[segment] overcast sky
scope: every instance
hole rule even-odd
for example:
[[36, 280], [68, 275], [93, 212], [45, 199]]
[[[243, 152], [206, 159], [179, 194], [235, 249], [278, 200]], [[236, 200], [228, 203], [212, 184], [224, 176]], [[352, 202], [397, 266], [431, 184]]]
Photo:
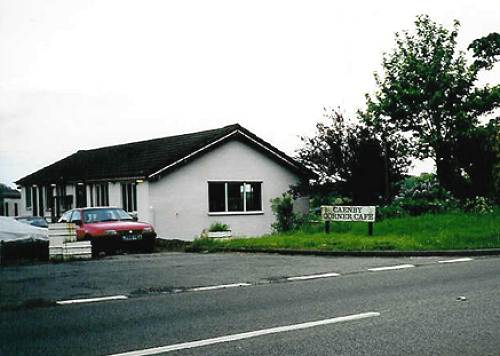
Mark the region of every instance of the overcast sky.
[[[500, 29], [500, 5], [498, 1], [292, 1], [188, 1], [96, 1], [70, 0], [52, 1], [0, 0], [0, 181], [8, 184], [80, 149], [87, 149], [214, 128], [237, 122], [272, 144], [292, 155], [300, 145], [299, 135], [312, 135], [316, 121], [322, 120], [322, 108], [339, 106], [348, 114], [363, 106], [365, 93], [374, 90], [373, 72], [380, 69], [382, 53], [391, 49], [394, 43], [394, 32], [412, 28], [415, 15], [425, 13], [450, 28], [455, 18], [463, 23], [458, 40], [464, 50], [472, 40]], [[483, 78], [483, 82], [498, 82], [500, 71], [496, 70]], [[419, 169], [430, 169], [424, 163]]]

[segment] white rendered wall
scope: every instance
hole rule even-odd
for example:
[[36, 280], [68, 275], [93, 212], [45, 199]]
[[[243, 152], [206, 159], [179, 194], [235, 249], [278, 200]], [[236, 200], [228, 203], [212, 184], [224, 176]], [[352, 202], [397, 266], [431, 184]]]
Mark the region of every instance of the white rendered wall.
[[[275, 219], [270, 206], [270, 200], [288, 190], [290, 185], [299, 182], [299, 177], [273, 160], [246, 144], [236, 141], [230, 141], [170, 173], [158, 181], [149, 183], [150, 200], [148, 205], [152, 208], [150, 217], [157, 231], [159, 237], [192, 240], [216, 221], [228, 224], [232, 230], [234, 236], [257, 236], [271, 232], [271, 225]], [[208, 211], [208, 181], [262, 181], [262, 204], [263, 212], [259, 214], [221, 215], [210, 215]]]
[[152, 206], [150, 204], [150, 183], [146, 181], [145, 182], [137, 183], [136, 187], [137, 197], [137, 216], [139, 221], [143, 222], [147, 222], [155, 225], [153, 210]]
[[26, 188], [28, 187], [23, 186], [21, 189], [21, 200], [19, 206], [19, 215], [23, 216], [28, 215], [32, 215], [32, 211], [31, 207], [28, 211], [26, 208], [26, 189], [30, 189], [30, 187]]
[[[33, 216], [33, 204], [39, 204], [38, 195], [42, 193], [43, 189], [36, 185], [37, 191], [35, 198], [31, 193], [32, 204], [30, 208], [26, 209], [26, 190], [29, 189], [31, 190], [33, 186], [21, 186], [21, 198], [19, 202], [19, 216]], [[44, 203], [44, 217], [50, 216], [50, 211], [47, 210], [47, 203], [44, 195], [43, 205]]]
[[108, 195], [109, 201], [109, 206], [113, 206], [117, 207], [122, 208], [121, 190], [121, 186], [120, 182], [108, 182], [108, 189], [109, 197]]
[[85, 190], [86, 188], [86, 207], [89, 207], [93, 206], [91, 204], [93, 198], [91, 196], [91, 189], [90, 185], [86, 185]]
[[75, 184], [66, 184], [66, 196], [73, 196], [73, 202], [72, 207], [74, 208], [76, 205], [76, 191]]
[[[44, 207], [43, 216], [50, 221], [51, 213], [49, 209], [46, 195], [42, 186], [36, 186], [36, 196], [32, 195], [31, 194], [32, 202], [31, 206], [28, 210], [26, 207], [26, 189], [32, 189], [33, 186], [23, 186], [21, 189], [21, 198], [19, 204], [19, 216], [33, 216], [33, 204], [39, 204], [39, 194], [43, 194], [43, 209]], [[66, 190], [71, 192], [68, 184]], [[51, 187], [48, 189], [52, 189], [55, 196], [55, 190]], [[74, 186], [72, 194], [74, 193]]]
[[[20, 216], [22, 212], [21, 210], [23, 201], [21, 199], [11, 198], [5, 198], [3, 199], [4, 211], [4, 215], [7, 216], [11, 217], [16, 216], [15, 213], [15, 204], [19, 205], [18, 206], [18, 212], [17, 216]], [[6, 202], [8, 210], [6, 211], [5, 212]]]

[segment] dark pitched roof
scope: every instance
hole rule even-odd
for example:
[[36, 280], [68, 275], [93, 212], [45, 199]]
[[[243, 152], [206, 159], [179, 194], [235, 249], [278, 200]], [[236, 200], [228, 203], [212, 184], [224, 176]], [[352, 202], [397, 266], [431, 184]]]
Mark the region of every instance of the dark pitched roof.
[[20, 185], [37, 184], [49, 184], [63, 181], [67, 182], [88, 181], [104, 179], [136, 178], [149, 179], [155, 179], [182, 164], [191, 160], [230, 139], [237, 139], [247, 141], [276, 160], [302, 175], [308, 176], [312, 173], [302, 165], [279, 150], [250, 132], [238, 124], [235, 124], [216, 129], [181, 135], [167, 137], [88, 150], [81, 150], [63, 159], [20, 179], [16, 183]]

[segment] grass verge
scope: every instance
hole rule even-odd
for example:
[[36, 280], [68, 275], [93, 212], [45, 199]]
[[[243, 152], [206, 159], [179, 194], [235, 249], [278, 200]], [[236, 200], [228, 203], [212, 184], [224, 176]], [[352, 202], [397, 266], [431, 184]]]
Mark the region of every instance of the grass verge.
[[306, 226], [302, 230], [289, 233], [275, 234], [252, 238], [236, 238], [228, 240], [208, 239], [198, 239], [193, 242], [191, 249], [197, 251], [207, 251], [212, 252], [228, 250], [277, 249], [332, 251], [379, 251], [383, 250], [406, 251], [483, 249], [494, 248], [500, 248], [500, 208], [493, 213], [485, 215], [460, 212], [440, 214], [430, 214], [413, 217], [404, 217], [383, 220], [374, 224], [374, 236], [367, 236], [367, 223], [344, 223], [336, 222], [332, 224], [332, 230], [330, 234], [325, 234], [322, 230], [324, 225]]

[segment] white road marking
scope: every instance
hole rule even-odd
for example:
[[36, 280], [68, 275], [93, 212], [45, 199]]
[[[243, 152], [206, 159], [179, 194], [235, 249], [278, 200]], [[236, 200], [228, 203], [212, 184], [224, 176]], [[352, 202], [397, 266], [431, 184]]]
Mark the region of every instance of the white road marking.
[[372, 271], [378, 271], [393, 270], [409, 268], [411, 268], [415, 267], [415, 265], [409, 264], [401, 264], [403, 265], [398, 265], [394, 266], [384, 267], [370, 268], [367, 270]]
[[67, 300], [57, 301], [56, 303], [60, 305], [74, 304], [83, 303], [99, 302], [103, 301], [118, 300], [128, 299], [128, 297], [124, 295], [119, 295], [115, 296], [101, 297], [95, 298], [81, 299]]
[[465, 258], [461, 258], [449, 260], [444, 260], [436, 261], [439, 263], [447, 263], [462, 262], [471, 261], [474, 259], [472, 258], [467, 257]]
[[187, 289], [187, 291], [207, 291], [221, 289], [238, 287], [247, 286], [251, 286], [251, 284], [249, 283], [237, 283], [235, 284], [216, 285], [212, 286], [199, 287]]
[[158, 354], [167, 352], [193, 348], [233, 341], [241, 340], [266, 335], [290, 331], [305, 329], [318, 326], [338, 323], [347, 321], [351, 321], [373, 317], [380, 316], [380, 313], [376, 312], [368, 312], [366, 313], [356, 314], [347, 316], [321, 320], [317, 321], [289, 325], [254, 331], [228, 335], [214, 338], [175, 344], [159, 347], [133, 351], [110, 355], [108, 356], [142, 356]]
[[293, 277], [289, 277], [286, 279], [290, 281], [299, 280], [304, 280], [320, 278], [323, 278], [336, 277], [341, 275], [337, 273], [326, 273], [324, 274], [310, 275]]

